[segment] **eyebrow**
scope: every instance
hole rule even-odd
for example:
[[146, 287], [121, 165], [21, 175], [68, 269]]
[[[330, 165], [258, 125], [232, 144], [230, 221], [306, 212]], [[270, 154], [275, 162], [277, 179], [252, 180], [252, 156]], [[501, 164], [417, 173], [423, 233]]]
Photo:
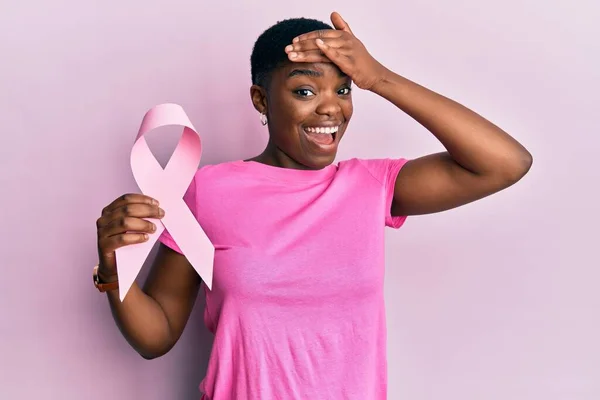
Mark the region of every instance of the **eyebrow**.
[[[323, 72], [315, 70], [309, 69], [295, 68], [288, 74], [288, 78], [290, 78], [296, 76], [321, 77], [323, 77]], [[345, 75], [342, 71], [339, 71], [339, 76], [342, 77], [346, 77], [346, 73]]]

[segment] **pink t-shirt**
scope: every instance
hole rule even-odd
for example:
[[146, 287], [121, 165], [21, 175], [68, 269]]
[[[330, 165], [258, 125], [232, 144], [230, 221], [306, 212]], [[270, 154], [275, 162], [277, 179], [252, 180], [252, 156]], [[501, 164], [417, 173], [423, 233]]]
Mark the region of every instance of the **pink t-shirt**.
[[[314, 399], [343, 400], [385, 400], [387, 389], [386, 332], [383, 283], [384, 279], [384, 226], [400, 228], [406, 217], [392, 217], [390, 213], [395, 178], [406, 159], [359, 160], [353, 159], [315, 171], [284, 169], [255, 162], [235, 161], [200, 168], [185, 196], [186, 202], [216, 248], [212, 291], [203, 286], [206, 299], [205, 324], [215, 337], [206, 375], [199, 388], [209, 400], [310, 400]], [[168, 233], [164, 233], [160, 241], [180, 252]]]

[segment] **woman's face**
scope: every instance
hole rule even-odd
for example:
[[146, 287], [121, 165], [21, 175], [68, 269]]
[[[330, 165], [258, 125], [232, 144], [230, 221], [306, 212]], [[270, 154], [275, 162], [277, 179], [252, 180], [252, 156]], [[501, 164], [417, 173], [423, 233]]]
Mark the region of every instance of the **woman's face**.
[[255, 107], [261, 112], [266, 111], [270, 138], [266, 151], [263, 155], [269, 157], [271, 161], [287, 168], [310, 169], [320, 169], [334, 162], [338, 146], [353, 112], [352, 99], [350, 91], [351, 79], [345, 75], [332, 63], [293, 63], [289, 62], [273, 72], [268, 91], [253, 85], [251, 93]]

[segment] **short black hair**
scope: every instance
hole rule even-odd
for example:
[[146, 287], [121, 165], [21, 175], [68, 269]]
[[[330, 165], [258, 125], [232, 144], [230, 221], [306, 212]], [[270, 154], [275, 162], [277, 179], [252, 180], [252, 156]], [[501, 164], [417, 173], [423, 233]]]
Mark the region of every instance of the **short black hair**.
[[289, 61], [288, 57], [284, 50], [287, 45], [291, 44], [294, 38], [302, 34], [317, 30], [334, 29], [329, 25], [319, 20], [307, 18], [291, 18], [276, 23], [261, 34], [255, 42], [251, 56], [251, 77], [252, 83], [267, 88], [270, 79], [272, 71]]

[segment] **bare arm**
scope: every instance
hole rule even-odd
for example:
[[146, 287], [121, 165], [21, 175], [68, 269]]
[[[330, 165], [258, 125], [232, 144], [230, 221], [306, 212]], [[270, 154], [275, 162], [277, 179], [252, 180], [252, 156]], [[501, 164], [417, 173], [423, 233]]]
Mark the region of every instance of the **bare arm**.
[[201, 282], [200, 278], [185, 257], [164, 245], [160, 244], [159, 251], [142, 290], [135, 282], [123, 302], [121, 303], [118, 290], [112, 291], [107, 294], [113, 317], [122, 334], [133, 348], [146, 359], [159, 357], [167, 353], [176, 343], [180, 337], [188, 320], [196, 300]]
[[[146, 359], [159, 357], [167, 353], [175, 344], [181, 335], [188, 320], [199, 290], [201, 279], [184, 256], [161, 243], [143, 288], [133, 284], [123, 302], [119, 301], [119, 289], [106, 292], [114, 320], [123, 335], [131, 346]], [[104, 209], [97, 222], [98, 234], [98, 247], [100, 260], [99, 277], [104, 282], [110, 282], [117, 279], [115, 250], [120, 247], [148, 240], [144, 235], [153, 232], [155, 228], [153, 224], [144, 218], [161, 218], [162, 214], [157, 202], [146, 196], [135, 194], [128, 194], [117, 199]]]
[[532, 156], [522, 145], [501, 129], [474, 112], [458, 103], [391, 72], [387, 71], [381, 81], [373, 86], [372, 91], [386, 98], [425, 127], [440, 141], [447, 151], [422, 157], [408, 162], [399, 173], [396, 181], [392, 211], [392, 215], [410, 215], [432, 213], [454, 208], [482, 198], [504, 189], [519, 181], [528, 171], [532, 164]]

